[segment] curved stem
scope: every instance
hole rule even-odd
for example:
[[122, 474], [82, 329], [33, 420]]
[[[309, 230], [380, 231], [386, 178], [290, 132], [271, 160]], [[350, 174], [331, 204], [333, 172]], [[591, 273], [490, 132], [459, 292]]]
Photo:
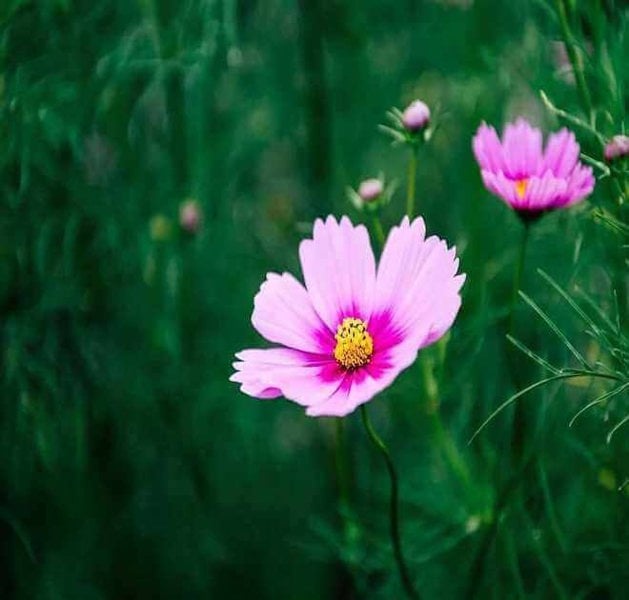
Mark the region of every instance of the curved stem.
[[417, 158], [417, 147], [411, 147], [411, 154], [408, 165], [407, 192], [407, 196], [406, 215], [412, 220], [414, 213], [416, 180]]
[[393, 546], [394, 554], [401, 580], [405, 591], [408, 597], [414, 600], [419, 600], [420, 597], [414, 587], [405, 562], [402, 550], [399, 526], [399, 489], [398, 478], [389, 450], [383, 441], [374, 430], [365, 405], [361, 405], [360, 409], [362, 422], [368, 436], [373, 444], [379, 451], [385, 461], [390, 479], [390, 533]]

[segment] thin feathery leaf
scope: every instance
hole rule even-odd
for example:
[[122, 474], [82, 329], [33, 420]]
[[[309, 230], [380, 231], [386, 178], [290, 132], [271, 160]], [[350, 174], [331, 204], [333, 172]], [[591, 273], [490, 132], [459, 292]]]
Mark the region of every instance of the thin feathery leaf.
[[591, 309], [595, 311], [597, 315], [601, 320], [609, 329], [609, 330], [615, 334], [617, 334], [617, 330], [615, 324], [610, 320], [608, 316], [596, 303], [584, 290], [576, 286], [575, 291], [588, 305]]
[[547, 361], [535, 353], [526, 346], [520, 342], [515, 338], [509, 334], [506, 335], [507, 339], [522, 352], [530, 358], [537, 363], [543, 368], [553, 373], [553, 374], [557, 374], [561, 372], [561, 370], [555, 367]]
[[595, 333], [598, 333], [599, 328], [589, 315], [586, 314], [583, 310], [563, 288], [551, 277], [542, 269], [538, 267], [537, 271], [540, 276], [560, 295], [581, 318], [586, 323], [592, 328]]
[[583, 161], [600, 170], [602, 174], [599, 178], [599, 180], [610, 176], [611, 172], [608, 166], [604, 163], [595, 159], [584, 153], [580, 153], [580, 157]]
[[573, 371], [560, 373], [536, 382], [513, 395], [492, 412], [478, 428], [474, 433], [468, 442], [470, 445], [479, 434], [496, 416], [516, 400], [530, 392], [549, 383], [560, 380], [581, 377], [592, 377], [622, 381], [620, 378], [610, 374], [599, 373], [594, 371], [585, 370], [581, 371]]
[[601, 208], [596, 208], [591, 213], [594, 219], [597, 219], [601, 221], [605, 224], [612, 230], [622, 234], [629, 237], [629, 227], [624, 223], [606, 211]]
[[398, 131], [386, 125], [381, 124], [377, 128], [383, 133], [389, 135], [399, 142], [403, 142], [405, 139], [404, 135]]
[[578, 411], [572, 418], [569, 423], [569, 427], [573, 426], [577, 419], [581, 415], [591, 408], [608, 400], [621, 393], [629, 387], [629, 381], [620, 386], [604, 393], [600, 395]]
[[585, 358], [584, 358], [554, 322], [530, 297], [523, 292], [519, 291], [520, 296], [544, 321], [548, 326], [559, 338], [573, 355], [582, 367], [587, 369], [591, 369]]
[[629, 422], [629, 414], [628, 414], [619, 422], [611, 429], [607, 436], [607, 444], [610, 444], [613, 436], [620, 428], [628, 422]]
[[601, 145], [605, 145], [605, 139], [603, 135], [586, 122], [563, 110], [555, 106], [543, 90], [540, 90], [540, 96], [542, 101], [549, 110], [559, 117], [576, 126], [588, 132], [592, 135], [597, 138]]

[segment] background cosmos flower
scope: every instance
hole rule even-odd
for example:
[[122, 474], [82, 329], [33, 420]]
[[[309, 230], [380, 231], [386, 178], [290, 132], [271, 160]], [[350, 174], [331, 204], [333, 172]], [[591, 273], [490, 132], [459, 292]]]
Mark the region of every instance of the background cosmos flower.
[[531, 126], [524, 118], [518, 118], [515, 122], [507, 124], [501, 142], [494, 128], [482, 123], [473, 139], [474, 155], [481, 168], [482, 179], [487, 189], [502, 199], [525, 218], [534, 218], [546, 211], [574, 204], [582, 200], [592, 192], [595, 182], [591, 168], [578, 162], [580, 148], [573, 133], [564, 128], [549, 136], [546, 146], [542, 151], [542, 134], [540, 130]]
[[305, 287], [290, 274], [269, 273], [255, 298], [252, 322], [257, 331], [269, 341], [281, 345], [274, 348], [245, 350], [237, 353], [231, 380], [240, 383], [242, 392], [258, 398], [273, 398], [283, 396], [305, 407], [309, 416], [344, 416], [369, 400], [393, 382], [399, 373], [413, 363], [419, 350], [440, 338], [451, 326], [461, 305], [459, 291], [465, 279], [464, 274], [457, 275], [458, 263], [454, 248], [448, 249], [445, 242], [434, 236], [425, 239], [425, 224], [420, 217], [411, 223], [407, 217], [390, 232], [377, 268], [366, 228], [362, 225], [354, 226], [346, 216], [338, 222], [330, 215], [325, 221], [316, 220], [312, 239], [302, 240], [299, 251]]
[[428, 123], [430, 119], [430, 109], [422, 100], [416, 100], [409, 104], [404, 111], [402, 117], [402, 123], [409, 131], [416, 131], [425, 127]]
[[378, 198], [384, 190], [384, 184], [379, 178], [370, 178], [361, 182], [358, 190], [358, 194], [363, 201], [368, 202]]
[[610, 161], [627, 156], [629, 155], [629, 136], [625, 135], [616, 135], [605, 144], [604, 153], [605, 160]]

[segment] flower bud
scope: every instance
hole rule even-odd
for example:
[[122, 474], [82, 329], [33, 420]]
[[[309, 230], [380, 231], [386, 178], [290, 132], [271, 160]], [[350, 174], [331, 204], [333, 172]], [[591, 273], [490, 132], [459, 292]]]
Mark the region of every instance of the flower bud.
[[370, 178], [361, 182], [358, 189], [358, 194], [364, 202], [369, 202], [374, 200], [380, 196], [383, 192], [384, 188], [383, 182], [379, 179], [375, 178]]
[[179, 222], [182, 229], [191, 234], [197, 233], [201, 226], [202, 220], [202, 211], [198, 202], [193, 199], [188, 199], [180, 205], [179, 216]]
[[430, 109], [425, 103], [420, 100], [414, 100], [404, 111], [402, 117], [402, 122], [405, 128], [410, 131], [417, 131], [425, 127], [428, 123], [430, 119]]
[[609, 140], [605, 146], [604, 151], [604, 156], [606, 161], [611, 161], [629, 155], [629, 136], [623, 135], [616, 135]]

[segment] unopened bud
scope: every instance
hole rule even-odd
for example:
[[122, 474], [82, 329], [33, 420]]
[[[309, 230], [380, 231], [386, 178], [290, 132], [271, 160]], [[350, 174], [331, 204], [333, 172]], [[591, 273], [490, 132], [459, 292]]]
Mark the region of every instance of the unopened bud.
[[609, 140], [605, 146], [604, 153], [605, 160], [610, 161], [629, 155], [629, 136], [623, 135], [616, 135]]
[[382, 193], [384, 189], [383, 183], [380, 179], [370, 178], [361, 182], [358, 189], [358, 193], [361, 199], [366, 202], [369, 202], [379, 197]]
[[202, 220], [202, 211], [199, 204], [196, 200], [190, 199], [184, 202], [180, 205], [179, 218], [180, 225], [183, 230], [191, 234], [197, 233], [201, 226]]
[[425, 103], [420, 100], [414, 100], [404, 111], [402, 117], [402, 122], [405, 128], [410, 131], [417, 131], [425, 127], [428, 123], [430, 119], [430, 109]]

